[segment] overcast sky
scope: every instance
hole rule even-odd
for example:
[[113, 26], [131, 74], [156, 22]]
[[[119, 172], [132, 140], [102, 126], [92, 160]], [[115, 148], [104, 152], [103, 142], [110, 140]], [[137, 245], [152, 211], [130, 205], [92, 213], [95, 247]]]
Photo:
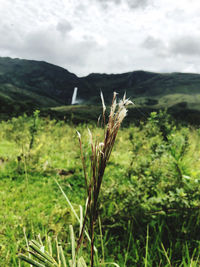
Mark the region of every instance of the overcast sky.
[[200, 0], [78, 0], [0, 0], [0, 56], [5, 56], [39, 60], [43, 60], [63, 67], [79, 76], [83, 76], [93, 72], [110, 73], [121, 73], [140, 69], [159, 72], [171, 72], [175, 71], [186, 72], [200, 72]]

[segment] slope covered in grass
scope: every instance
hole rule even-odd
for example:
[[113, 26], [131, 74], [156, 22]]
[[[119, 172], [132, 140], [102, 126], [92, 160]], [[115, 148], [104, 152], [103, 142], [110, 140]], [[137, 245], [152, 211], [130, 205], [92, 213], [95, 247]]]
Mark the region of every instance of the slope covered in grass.
[[40, 109], [45, 108], [51, 113], [49, 108], [54, 107], [58, 107], [71, 104], [74, 87], [78, 87], [78, 98], [81, 105], [96, 105], [100, 104], [99, 95], [100, 90], [102, 90], [106, 99], [112, 98], [113, 91], [119, 92], [119, 97], [122, 97], [125, 91], [130, 98], [136, 103], [138, 107], [151, 109], [164, 108], [169, 108], [173, 107], [174, 112], [179, 113], [180, 105], [185, 110], [191, 109], [199, 111], [200, 101], [199, 97], [200, 91], [200, 75], [187, 73], [156, 73], [144, 71], [135, 71], [119, 74], [102, 74], [94, 73], [84, 77], [78, 77], [74, 74], [62, 68], [49, 63], [31, 60], [13, 59], [0, 57], [0, 97], [2, 113], [8, 116], [13, 116], [17, 114], [22, 114], [25, 110], [28, 114], [36, 108]]

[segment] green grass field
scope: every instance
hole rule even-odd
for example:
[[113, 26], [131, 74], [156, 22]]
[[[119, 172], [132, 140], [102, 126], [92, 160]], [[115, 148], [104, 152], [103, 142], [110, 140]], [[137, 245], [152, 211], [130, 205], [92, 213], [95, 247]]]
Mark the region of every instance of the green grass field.
[[[141, 122], [138, 126], [132, 124], [120, 130], [109, 162], [104, 175], [100, 196], [99, 213], [101, 221], [101, 229], [97, 221], [95, 228], [95, 242], [98, 252], [99, 262], [103, 262], [103, 256], [106, 262], [114, 262], [120, 266], [200, 266], [200, 171], [199, 167], [200, 151], [200, 129], [189, 126], [176, 125], [170, 117], [164, 112], [158, 113], [153, 112], [145, 123]], [[55, 181], [55, 178], [62, 187], [77, 213], [79, 214], [79, 205], [84, 207], [86, 199], [84, 185], [84, 179], [78, 139], [76, 131], [81, 132], [84, 155], [89, 158], [91, 154], [88, 129], [99, 138], [103, 135], [103, 129], [98, 127], [93, 123], [76, 124], [42, 118], [41, 119], [36, 112], [34, 116], [23, 116], [0, 122], [0, 253], [0, 266], [30, 266], [17, 258], [19, 253], [26, 253], [26, 240], [36, 239], [39, 234], [44, 243], [48, 234], [53, 240], [57, 237], [62, 244], [66, 258], [70, 256], [69, 241], [69, 225], [73, 225], [77, 240], [79, 228], [78, 222]], [[83, 246], [81, 252], [89, 267], [89, 244], [84, 235]], [[86, 164], [90, 169], [90, 161], [86, 159]]]

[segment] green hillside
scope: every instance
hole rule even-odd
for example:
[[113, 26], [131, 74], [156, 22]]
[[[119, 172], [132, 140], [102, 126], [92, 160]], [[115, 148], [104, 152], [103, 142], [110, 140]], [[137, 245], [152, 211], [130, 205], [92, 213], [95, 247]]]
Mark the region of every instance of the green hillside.
[[121, 92], [125, 90], [131, 97], [138, 98], [139, 96], [152, 97], [170, 94], [178, 93], [189, 94], [193, 94], [200, 93], [200, 74], [176, 73], [154, 73], [143, 71], [135, 71], [131, 72], [122, 74], [113, 74], [109, 75], [105, 74], [91, 74], [83, 79], [87, 80], [89, 83], [93, 83], [97, 87], [101, 88], [105, 93], [109, 93], [114, 90]]
[[36, 105], [38, 104], [42, 106], [53, 106], [63, 104], [69, 104], [72, 96], [74, 86], [82, 86], [81, 82], [75, 74], [73, 74], [62, 68], [48, 63], [30, 60], [26, 60], [6, 58], [0, 58], [0, 91], [3, 92], [5, 91], [5, 86], [10, 86], [6, 90], [8, 95], [12, 94], [11, 95], [13, 100], [18, 100], [20, 94], [23, 99], [33, 99]]
[[[83, 109], [93, 113], [92, 116], [97, 113], [96, 105], [100, 104], [99, 92], [102, 90], [104, 95], [105, 101], [112, 98], [113, 91], [118, 92], [120, 98], [126, 92], [128, 97], [132, 99], [136, 105], [134, 109], [137, 114], [133, 114], [133, 117], [139, 117], [137, 109], [149, 111], [165, 108], [170, 109], [172, 113], [179, 116], [181, 111], [181, 117], [187, 110], [195, 112], [200, 110], [200, 74], [178, 73], [156, 73], [144, 71], [136, 71], [120, 74], [103, 74], [93, 73], [85, 77], [78, 77], [63, 68], [44, 62], [31, 60], [13, 59], [6, 57], [0, 57], [0, 105], [1, 118], [18, 115], [24, 112], [30, 113], [35, 109], [44, 109], [45, 114], [50, 113], [50, 114], [63, 117], [66, 114], [72, 115], [78, 113], [78, 121], [84, 117]], [[75, 110], [68, 107], [71, 103], [74, 87], [78, 87], [78, 98], [81, 105], [92, 105], [90, 108], [76, 107]], [[198, 111], [195, 115], [200, 118]]]

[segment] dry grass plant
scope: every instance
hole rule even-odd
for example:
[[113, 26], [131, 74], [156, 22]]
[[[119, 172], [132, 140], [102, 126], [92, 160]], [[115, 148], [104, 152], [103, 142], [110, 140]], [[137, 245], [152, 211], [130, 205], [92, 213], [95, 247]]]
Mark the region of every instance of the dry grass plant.
[[134, 103], [128, 99], [126, 99], [126, 93], [121, 101], [117, 102], [117, 93], [114, 92], [107, 125], [105, 116], [106, 108], [102, 92], [101, 97], [103, 110], [102, 115], [102, 124], [104, 128], [104, 132], [103, 141], [101, 141], [96, 137], [94, 137], [88, 128], [90, 139], [91, 151], [90, 164], [91, 164], [89, 173], [87, 172], [86, 163], [84, 152], [82, 147], [81, 134], [78, 132], [82, 163], [83, 167], [87, 197], [85, 215], [82, 228], [77, 245], [77, 253], [79, 249], [83, 240], [83, 236], [86, 226], [88, 227], [90, 235], [91, 241], [91, 267], [95, 266], [94, 265], [94, 227], [96, 222], [98, 218], [99, 195], [104, 174], [105, 170], [111, 154], [116, 138], [118, 132], [120, 127], [123, 120], [127, 114], [127, 106]]

